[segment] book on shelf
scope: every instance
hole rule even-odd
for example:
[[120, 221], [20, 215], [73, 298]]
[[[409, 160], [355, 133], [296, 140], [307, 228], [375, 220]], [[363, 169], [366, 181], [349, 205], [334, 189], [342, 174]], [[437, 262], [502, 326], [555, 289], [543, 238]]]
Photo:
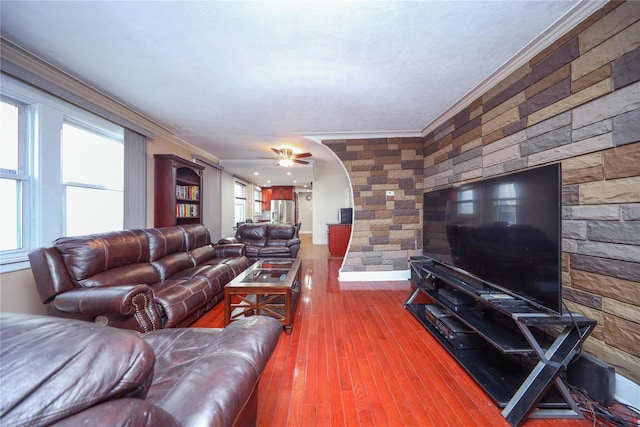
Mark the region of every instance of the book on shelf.
[[178, 203], [176, 209], [176, 216], [179, 218], [195, 218], [199, 217], [199, 206], [196, 204], [182, 203]]
[[176, 198], [184, 200], [199, 200], [199, 191], [200, 187], [195, 185], [176, 185]]

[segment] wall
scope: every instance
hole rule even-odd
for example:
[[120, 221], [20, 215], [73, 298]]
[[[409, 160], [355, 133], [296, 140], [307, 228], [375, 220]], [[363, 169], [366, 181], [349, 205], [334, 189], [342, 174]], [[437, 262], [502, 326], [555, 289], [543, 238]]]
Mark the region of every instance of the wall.
[[35, 287], [35, 283], [30, 269], [25, 269], [12, 272], [6, 273], [0, 275], [0, 312], [7, 312], [24, 313], [35, 314], [46, 314], [46, 306], [41, 302]]
[[434, 131], [424, 138], [424, 190], [472, 179], [561, 161], [563, 173], [563, 274], [564, 298], [569, 309], [597, 319], [598, 325], [584, 347], [588, 352], [616, 367], [616, 371], [636, 382], [640, 381], [640, 233], [640, 64], [640, 2], [610, 4], [563, 37]]
[[[372, 272], [406, 270], [409, 257], [416, 254], [421, 247], [422, 241], [421, 235], [423, 178], [422, 138], [390, 138], [323, 141], [341, 160], [351, 180], [354, 205], [354, 221], [351, 241], [341, 272]], [[394, 195], [387, 195], [387, 191], [392, 191]]]
[[[300, 233], [303, 234], [308, 234], [312, 233], [313, 228], [312, 224], [313, 216], [313, 191], [299, 190], [298, 193], [298, 220], [301, 224]], [[306, 200], [305, 196], [311, 195], [312, 199], [311, 201]]]
[[315, 162], [315, 177], [313, 185], [312, 214], [313, 240], [313, 244], [320, 245], [324, 245], [328, 244], [327, 230], [327, 224], [336, 223], [338, 218], [338, 209], [342, 207], [349, 207], [349, 198], [350, 194], [348, 177], [339, 162], [323, 162]]

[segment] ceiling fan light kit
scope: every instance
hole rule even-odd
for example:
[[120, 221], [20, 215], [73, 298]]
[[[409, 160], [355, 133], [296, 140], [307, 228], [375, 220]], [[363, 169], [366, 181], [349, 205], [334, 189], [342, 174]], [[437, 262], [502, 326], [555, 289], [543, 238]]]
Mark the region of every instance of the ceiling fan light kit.
[[283, 158], [279, 160], [278, 161], [278, 165], [285, 167], [288, 167], [293, 166], [294, 163], [293, 160], [292, 160], [288, 158]]
[[292, 148], [279, 148], [281, 149], [271, 148], [280, 158], [278, 161], [278, 165], [285, 167], [292, 167], [295, 163], [302, 164], [307, 164], [310, 162], [302, 160], [298, 160], [301, 158], [310, 157], [313, 155], [307, 151], [306, 153], [294, 154]]

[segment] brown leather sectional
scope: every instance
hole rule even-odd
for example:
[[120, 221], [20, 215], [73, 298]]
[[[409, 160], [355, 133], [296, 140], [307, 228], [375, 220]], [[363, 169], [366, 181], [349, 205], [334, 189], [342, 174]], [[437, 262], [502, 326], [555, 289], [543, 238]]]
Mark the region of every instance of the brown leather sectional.
[[264, 316], [245, 317], [223, 329], [181, 328], [164, 329], [141, 334], [132, 331], [102, 326], [77, 320], [20, 314], [0, 313], [0, 335], [2, 392], [0, 410], [0, 425], [13, 426], [151, 426], [155, 427], [238, 426], [256, 426], [258, 381], [277, 343], [283, 327], [276, 319]]
[[298, 235], [299, 231], [299, 225], [289, 224], [253, 223], [243, 223], [238, 226], [234, 236], [221, 239], [218, 243], [223, 245], [228, 244], [237, 244], [241, 243], [246, 245], [246, 255], [249, 259], [254, 260], [261, 258], [296, 258], [301, 242]]
[[211, 243], [209, 230], [201, 224], [158, 228], [127, 230], [84, 236], [58, 238], [51, 247], [38, 249], [30, 253], [29, 257], [38, 292], [50, 315], [85, 320], [116, 327], [136, 330], [142, 332], [189, 325], [223, 298], [225, 285], [252, 263], [245, 255], [244, 244], [218, 245]]

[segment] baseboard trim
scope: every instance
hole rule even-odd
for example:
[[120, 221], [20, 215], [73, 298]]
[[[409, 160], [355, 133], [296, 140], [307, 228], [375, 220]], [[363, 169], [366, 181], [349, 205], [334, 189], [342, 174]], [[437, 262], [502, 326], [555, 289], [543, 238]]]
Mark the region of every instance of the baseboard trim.
[[619, 402], [635, 408], [640, 408], [640, 385], [619, 374], [617, 372], [615, 376], [616, 380], [614, 399]]
[[410, 270], [377, 271], [364, 271], [348, 272], [340, 271], [338, 277], [339, 281], [344, 282], [366, 281], [367, 282], [392, 281], [404, 281], [410, 279]]

